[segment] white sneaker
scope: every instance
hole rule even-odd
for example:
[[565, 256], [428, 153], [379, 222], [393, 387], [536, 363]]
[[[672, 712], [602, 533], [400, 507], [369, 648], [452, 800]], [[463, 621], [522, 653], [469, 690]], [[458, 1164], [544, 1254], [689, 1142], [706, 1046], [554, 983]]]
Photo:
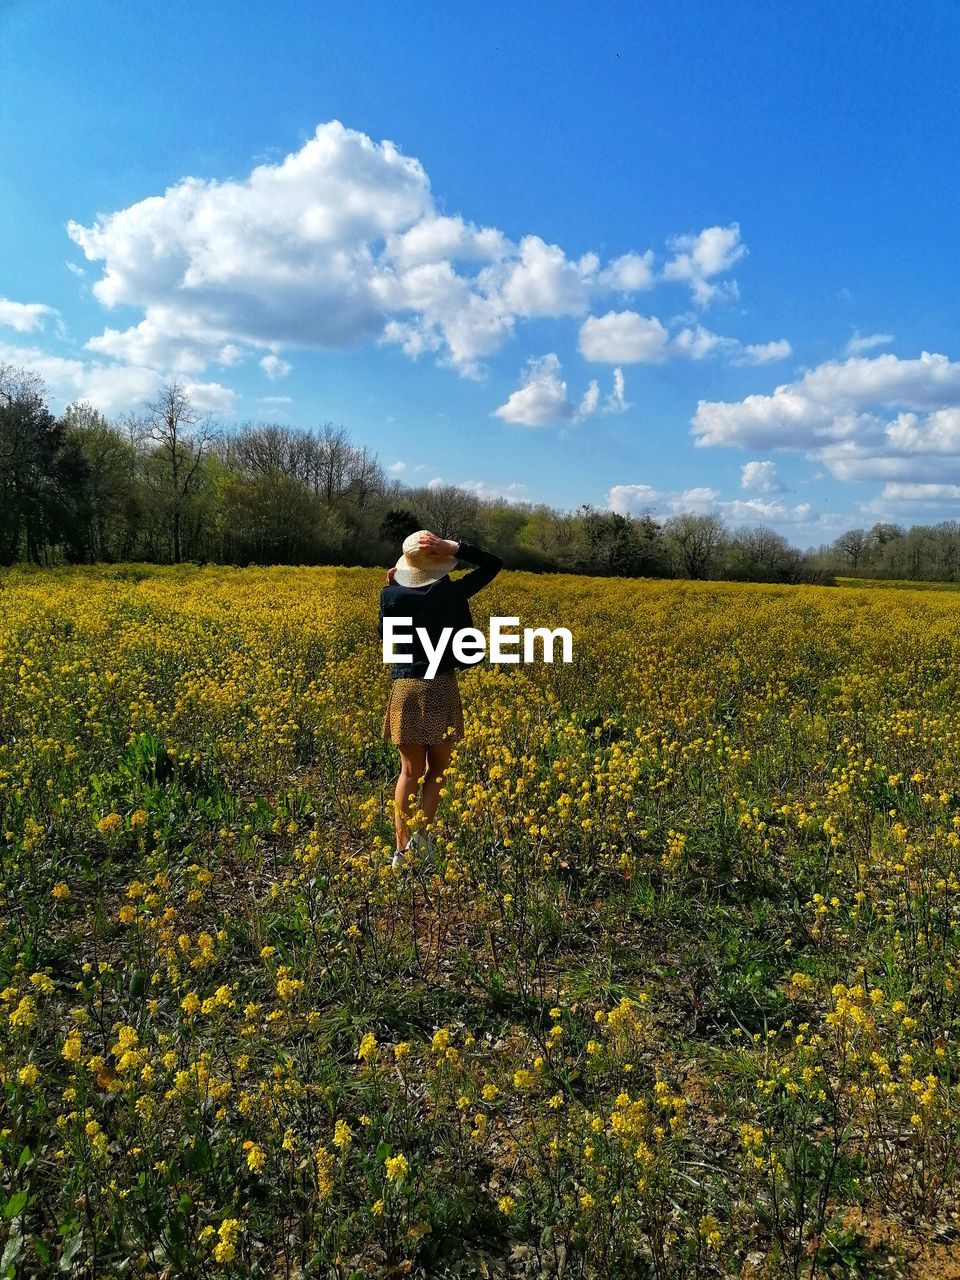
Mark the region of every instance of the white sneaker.
[[431, 857], [435, 856], [437, 849], [437, 844], [433, 833], [425, 833], [421, 831], [415, 831], [411, 836], [408, 847], [421, 854], [425, 854]]

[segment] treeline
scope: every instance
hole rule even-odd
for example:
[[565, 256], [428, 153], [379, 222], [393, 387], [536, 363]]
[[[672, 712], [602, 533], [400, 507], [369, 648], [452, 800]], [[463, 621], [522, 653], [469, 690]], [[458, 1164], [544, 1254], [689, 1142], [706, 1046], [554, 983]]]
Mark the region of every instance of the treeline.
[[568, 513], [540, 504], [492, 500], [452, 485], [413, 487], [388, 477], [376, 457], [350, 439], [343, 427], [328, 424], [306, 431], [271, 422], [250, 422], [228, 430], [196, 410], [180, 382], [170, 382], [141, 412], [122, 414], [110, 421], [86, 403], [72, 404], [58, 417], [47, 408], [43, 384], [37, 374], [0, 364], [0, 563], [82, 563], [122, 561], [385, 565], [393, 562], [403, 537], [422, 526], [496, 548], [510, 567], [606, 575], [673, 576], [780, 582], [823, 581], [833, 572], [861, 572], [873, 553], [866, 551], [853, 563], [848, 552], [802, 554], [772, 529], [729, 530], [717, 515], [680, 514], [661, 521], [650, 515], [630, 517], [585, 506]]
[[811, 561], [828, 574], [870, 578], [938, 582], [960, 582], [960, 521], [949, 519], [930, 526], [917, 525], [906, 528], [895, 523], [878, 522], [869, 529], [857, 528], [846, 531], [832, 543], [811, 557]]

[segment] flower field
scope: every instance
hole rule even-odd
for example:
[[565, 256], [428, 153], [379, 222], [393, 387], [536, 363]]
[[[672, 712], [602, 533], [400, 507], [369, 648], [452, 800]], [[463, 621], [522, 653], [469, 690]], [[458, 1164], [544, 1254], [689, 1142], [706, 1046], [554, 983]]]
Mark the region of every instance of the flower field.
[[473, 602], [478, 627], [490, 612], [573, 631], [573, 665], [474, 668], [460, 679], [468, 731], [454, 758], [430, 847], [391, 869], [393, 749], [379, 738], [387, 683], [374, 626], [381, 572], [356, 569], [121, 568], [5, 572], [0, 579], [0, 840], [3, 844], [0, 1021], [0, 1277], [495, 1277], [922, 1276], [950, 1255], [960, 1173], [960, 595], [953, 592], [631, 581], [505, 573]]

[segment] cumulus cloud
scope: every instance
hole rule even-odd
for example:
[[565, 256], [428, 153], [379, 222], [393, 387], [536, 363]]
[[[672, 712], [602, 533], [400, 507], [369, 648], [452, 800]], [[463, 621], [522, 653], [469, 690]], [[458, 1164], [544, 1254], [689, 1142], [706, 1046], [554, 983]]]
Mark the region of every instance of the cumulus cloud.
[[658, 489], [646, 484], [619, 484], [611, 487], [607, 495], [607, 508], [621, 515], [637, 515], [653, 511], [664, 495]]
[[[62, 406], [71, 401], [84, 400], [107, 415], [138, 407], [156, 395], [165, 380], [157, 370], [136, 365], [110, 363], [59, 356], [37, 347], [14, 346], [0, 343], [0, 362], [34, 370], [42, 379], [54, 404]], [[237, 399], [234, 392], [218, 383], [184, 380], [184, 385], [199, 410], [225, 414], [233, 411]]]
[[698, 360], [721, 351], [736, 351], [740, 346], [736, 340], [720, 336], [699, 325], [691, 328], [687, 327], [681, 330], [674, 336], [670, 345], [671, 351]]
[[676, 491], [663, 491], [645, 484], [620, 484], [611, 487], [607, 495], [607, 507], [621, 515], [638, 515], [648, 513], [662, 517], [684, 513], [701, 514], [715, 514], [733, 523], [808, 524], [813, 518], [811, 503], [802, 503], [791, 506], [773, 498], [758, 498], [725, 500], [718, 489], [708, 486], [698, 486]]
[[666, 328], [657, 317], [645, 317], [631, 310], [618, 312], [610, 311], [602, 316], [591, 316], [581, 326], [579, 338], [580, 351], [587, 360], [614, 363], [658, 363], [666, 359], [669, 340]]
[[272, 382], [288, 375], [292, 368], [291, 364], [284, 360], [273, 352], [260, 360], [260, 366]]
[[659, 363], [671, 357], [683, 357], [699, 361], [713, 355], [727, 355], [739, 364], [760, 364], [782, 359], [791, 354], [791, 344], [785, 339], [763, 344], [743, 344], [737, 339], [716, 334], [699, 323], [682, 327], [671, 335], [659, 319], [641, 315], [632, 310], [611, 311], [604, 315], [587, 317], [580, 328], [579, 349], [586, 359], [598, 362], [643, 363]]
[[506, 402], [495, 411], [495, 415], [508, 422], [531, 427], [562, 425], [581, 421], [599, 412], [610, 413], [624, 412], [629, 406], [625, 399], [622, 369], [615, 369], [613, 388], [601, 404], [600, 388], [597, 380], [591, 380], [579, 403], [575, 404], [569, 397], [566, 380], [562, 377], [560, 360], [554, 352], [545, 356], [529, 360], [522, 385], [510, 394]]
[[457, 487], [471, 492], [483, 500], [496, 499], [504, 499], [516, 502], [524, 501], [528, 493], [528, 485], [516, 481], [505, 483], [493, 483], [477, 480], [465, 480], [457, 483]]
[[740, 347], [737, 363], [750, 364], [764, 364], [787, 358], [792, 352], [792, 347], [788, 339], [781, 339], [759, 344], [748, 344]]
[[566, 381], [562, 378], [560, 361], [553, 352], [530, 361], [524, 383], [508, 397], [507, 401], [495, 411], [495, 415], [508, 422], [529, 426], [543, 426], [571, 422], [577, 414], [576, 406], [568, 398]]
[[884, 520], [914, 520], [918, 522], [928, 524], [949, 516], [955, 518], [956, 505], [960, 500], [960, 483], [948, 483], [941, 481], [918, 482], [888, 481], [875, 496], [859, 504], [859, 511], [863, 517]]
[[[322, 124], [299, 150], [254, 167], [247, 177], [225, 180], [185, 177], [164, 191], [84, 225], [71, 220], [67, 230], [88, 261], [102, 265], [92, 293], [106, 307], [128, 306], [143, 311], [139, 323], [124, 329], [108, 327], [87, 343], [91, 352], [139, 366], [197, 376], [234, 348], [278, 357], [285, 348], [344, 349], [370, 341], [394, 342], [412, 359], [429, 354], [467, 376], [479, 376], [482, 362], [511, 338], [518, 323], [533, 317], [585, 317], [604, 296], [633, 294], [665, 281], [686, 284], [701, 303], [718, 292], [718, 281], [745, 253], [737, 223], [672, 239], [667, 263], [659, 270], [652, 250], [631, 250], [604, 264], [595, 252], [572, 256], [531, 233], [514, 242], [500, 230], [438, 213], [424, 166], [395, 146], [333, 121]], [[650, 321], [653, 350], [659, 321]]]
[[845, 346], [845, 354], [849, 356], [855, 356], [876, 348], [890, 345], [894, 340], [893, 334], [879, 333], [861, 335], [856, 330]]
[[805, 373], [799, 380], [778, 386], [771, 395], [752, 395], [737, 403], [700, 401], [691, 426], [697, 444], [796, 450], [821, 463], [840, 480], [884, 479], [923, 482], [960, 478], [960, 364], [943, 355], [924, 352], [918, 359], [901, 359], [891, 354], [827, 362]]
[[652, 288], [656, 279], [653, 251], [649, 250], [642, 254], [630, 253], [613, 260], [600, 274], [598, 280], [601, 285], [615, 291], [627, 293], [638, 292]]
[[741, 489], [764, 493], [774, 493], [781, 492], [784, 487], [779, 479], [774, 461], [751, 461], [743, 465], [741, 469]]
[[21, 333], [27, 333], [43, 329], [47, 317], [59, 317], [59, 313], [55, 308], [39, 303], [23, 303], [0, 297], [0, 327], [7, 327]]
[[674, 237], [669, 243], [675, 254], [663, 269], [663, 279], [670, 281], [682, 281], [688, 283], [694, 300], [703, 307], [721, 293], [735, 297], [737, 292], [735, 282], [727, 282], [722, 286], [713, 283], [716, 277], [727, 272], [747, 254], [747, 248], [741, 241], [739, 223], [733, 223], [726, 227], [714, 226], [703, 230], [699, 233]]
[[885, 500], [914, 503], [952, 501], [960, 500], [960, 484], [930, 483], [896, 483], [892, 482], [885, 485], [879, 496]]

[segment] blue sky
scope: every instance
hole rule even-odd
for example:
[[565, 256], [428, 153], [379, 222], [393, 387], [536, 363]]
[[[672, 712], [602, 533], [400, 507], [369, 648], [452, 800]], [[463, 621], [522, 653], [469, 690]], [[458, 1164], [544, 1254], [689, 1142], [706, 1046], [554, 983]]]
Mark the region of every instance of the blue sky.
[[716, 510], [732, 524], [766, 522], [806, 546], [879, 519], [926, 523], [960, 516], [960, 282], [955, 175], [960, 129], [954, 79], [960, 56], [960, 12], [954, 3], [748, 3], [460, 4], [142, 3], [7, 0], [0, 11], [0, 173], [0, 360], [39, 369], [55, 406], [84, 397], [111, 414], [142, 404], [165, 378], [180, 376], [199, 405], [224, 420], [340, 421], [406, 483], [450, 482], [572, 508], [583, 501], [624, 511]]

